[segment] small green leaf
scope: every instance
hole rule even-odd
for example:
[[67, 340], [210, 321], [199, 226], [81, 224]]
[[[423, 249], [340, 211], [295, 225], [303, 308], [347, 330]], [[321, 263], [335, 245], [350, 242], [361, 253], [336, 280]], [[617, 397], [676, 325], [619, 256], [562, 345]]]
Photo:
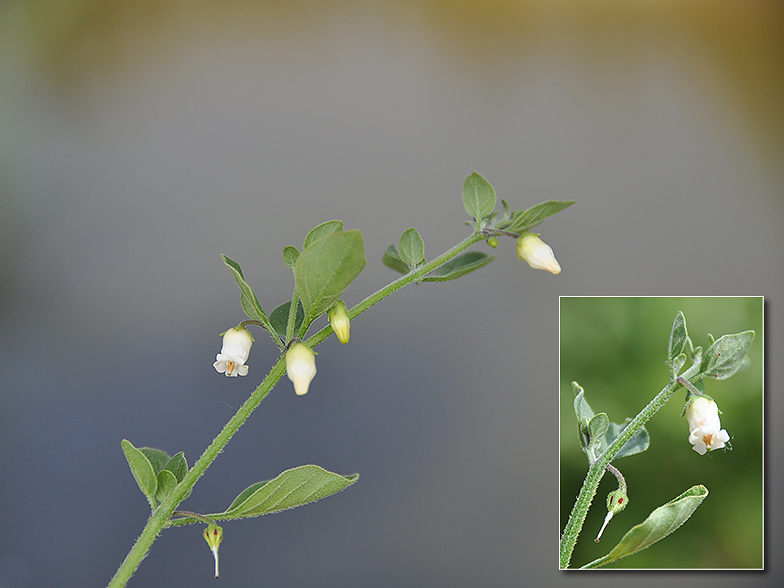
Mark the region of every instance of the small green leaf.
[[602, 412], [597, 414], [589, 421], [588, 430], [590, 437], [598, 446], [608, 429], [610, 424], [607, 414]]
[[547, 218], [557, 213], [574, 204], [574, 201], [563, 201], [549, 200], [536, 205], [526, 210], [518, 210], [513, 213], [511, 219], [507, 223], [499, 224], [499, 227], [514, 233], [522, 233], [535, 226], [541, 223]]
[[595, 413], [585, 399], [584, 389], [576, 382], [574, 380], [571, 384], [575, 396], [574, 403], [574, 409], [577, 421], [587, 427], [587, 425], [593, 417]]
[[504, 209], [504, 219], [506, 219], [511, 216], [509, 215], [511, 214], [510, 210], [510, 206], [506, 200], [502, 199], [502, 205]]
[[744, 361], [755, 335], [754, 331], [750, 330], [741, 333], [724, 335], [709, 346], [702, 357], [700, 369], [700, 375], [719, 380], [727, 379], [747, 365]]
[[178, 452], [166, 463], [163, 469], [171, 472], [175, 477], [178, 484], [180, 482], [188, 471], [188, 466], [183, 452]]
[[152, 508], [156, 508], [157, 504], [155, 497], [157, 489], [157, 478], [153, 466], [150, 462], [145, 453], [135, 447], [128, 441], [124, 439], [121, 443], [122, 450], [130, 467], [132, 474], [140, 489], [147, 498]]
[[[613, 460], [643, 452], [649, 448], [650, 442], [649, 434], [644, 425], [623, 445], [619, 451], [613, 458]], [[602, 440], [599, 450], [599, 455], [601, 455], [629, 424], [632, 419], [627, 419], [623, 424], [618, 424], [613, 422], [609, 423], [609, 427]]]
[[688, 336], [685, 319], [682, 311], [677, 312], [670, 334], [668, 349], [668, 360], [672, 362], [682, 353], [685, 347]]
[[232, 274], [241, 292], [241, 304], [244, 311], [250, 319], [257, 320], [266, 323], [267, 318], [255, 294], [244, 278], [240, 265], [238, 263], [224, 255], [220, 255], [224, 263]]
[[157, 488], [155, 497], [158, 502], [162, 502], [167, 498], [177, 485], [177, 480], [175, 476], [171, 471], [164, 469], [159, 472], [157, 476]]
[[465, 208], [468, 214], [475, 219], [479, 220], [493, 212], [495, 207], [497, 198], [496, 193], [492, 185], [482, 176], [478, 172], [474, 172], [466, 178], [463, 188], [463, 200]]
[[671, 367], [671, 375], [673, 379], [679, 374], [682, 368], [686, 361], [687, 357], [685, 353], [682, 353], [676, 357], [672, 360]]
[[164, 468], [171, 458], [166, 452], [158, 449], [147, 447], [138, 448], [147, 458], [151, 464], [156, 475]]
[[584, 394], [584, 390], [578, 383], [573, 381], [572, 386], [575, 397], [573, 404], [574, 410], [578, 425], [578, 434], [581, 447], [588, 457], [590, 463], [592, 460], [589, 450], [591, 439], [589, 432], [589, 422], [594, 418], [595, 413], [585, 399]]
[[305, 322], [308, 326], [316, 318], [325, 312], [339, 300], [342, 293], [359, 274], [366, 264], [362, 234], [357, 230], [342, 232], [334, 232], [320, 238], [304, 249], [297, 261], [295, 272], [297, 286], [305, 314]]
[[430, 274], [422, 279], [423, 282], [441, 282], [455, 279], [479, 269], [487, 265], [495, 259], [495, 257], [482, 252], [472, 251], [460, 255], [440, 266]]
[[311, 230], [306, 237], [304, 241], [303, 248], [304, 249], [319, 239], [331, 233], [343, 231], [344, 223], [339, 220], [331, 220], [320, 224]]
[[387, 249], [382, 258], [382, 262], [388, 267], [403, 274], [407, 274], [410, 270], [410, 268], [401, 258], [394, 244], [390, 244]]
[[[578, 421], [578, 429], [581, 446], [586, 453], [591, 464], [592, 458], [587, 449], [592, 440], [597, 441], [598, 429], [591, 431], [591, 427], [597, 428], [601, 421], [594, 422], [596, 415], [585, 399], [584, 389], [576, 382], [572, 382], [572, 387], [575, 394], [574, 405], [575, 414]], [[649, 434], [643, 426], [625, 443], [613, 459], [615, 460], [647, 450], [650, 443]], [[628, 425], [631, 419], [627, 419], [625, 423], [621, 424], [610, 422], [598, 440], [598, 446], [594, 459], [604, 453], [609, 446]]]
[[283, 256], [284, 262], [286, 266], [293, 270], [296, 264], [296, 262], [300, 254], [299, 250], [293, 246], [286, 246], [283, 251]]
[[224, 520], [254, 517], [281, 511], [316, 501], [341, 491], [355, 482], [360, 477], [356, 474], [346, 477], [327, 471], [317, 465], [305, 465], [285, 471], [272, 480], [256, 483], [247, 488], [234, 500], [225, 512], [207, 515], [213, 520]]
[[401, 236], [399, 242], [399, 254], [403, 261], [412, 267], [416, 267], [425, 260], [424, 251], [424, 243], [416, 228], [408, 228]]
[[[286, 337], [287, 330], [291, 301], [289, 301], [274, 309], [270, 315], [270, 322], [272, 326], [282, 339]], [[297, 314], [295, 320], [294, 332], [297, 332], [301, 325], [304, 319], [304, 311], [301, 303], [298, 302]]]
[[688, 519], [708, 495], [708, 489], [701, 485], [696, 485], [669, 502], [654, 510], [645, 521], [629, 530], [615, 547], [605, 556], [586, 565], [581, 569], [589, 569], [598, 567], [617, 560], [645, 549], [662, 539], [676, 530]]

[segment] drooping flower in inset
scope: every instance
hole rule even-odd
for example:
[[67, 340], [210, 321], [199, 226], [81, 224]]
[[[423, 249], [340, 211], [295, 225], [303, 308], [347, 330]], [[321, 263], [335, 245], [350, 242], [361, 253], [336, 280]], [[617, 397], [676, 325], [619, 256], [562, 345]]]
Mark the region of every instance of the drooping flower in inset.
[[712, 400], [702, 396], [695, 398], [687, 408], [685, 413], [689, 426], [689, 442], [693, 445], [693, 449], [701, 455], [713, 450], [723, 448], [730, 438], [726, 430], [722, 429], [717, 404]]

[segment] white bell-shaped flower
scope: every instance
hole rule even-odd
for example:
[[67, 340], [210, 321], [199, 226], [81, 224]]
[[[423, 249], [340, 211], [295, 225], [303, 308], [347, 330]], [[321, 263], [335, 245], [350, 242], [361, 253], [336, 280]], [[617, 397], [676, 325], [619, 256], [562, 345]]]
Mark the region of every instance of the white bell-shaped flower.
[[701, 455], [713, 450], [723, 448], [730, 438], [726, 430], [722, 429], [718, 412], [718, 406], [714, 401], [704, 397], [697, 397], [687, 408], [685, 413], [689, 426], [689, 442], [693, 445], [693, 449]]
[[223, 345], [220, 353], [216, 355], [216, 360], [213, 365], [218, 373], [224, 373], [228, 377], [245, 376], [248, 372], [248, 366], [244, 364], [248, 358], [253, 339], [248, 330], [241, 326], [227, 330], [223, 336]]
[[308, 346], [302, 343], [297, 343], [290, 347], [286, 354], [286, 359], [287, 375], [294, 385], [295, 391], [297, 395], [303, 395], [307, 393], [309, 388], [309, 384], [316, 375], [315, 354]]
[[517, 252], [519, 259], [525, 260], [532, 268], [545, 270], [555, 275], [561, 273], [561, 268], [554, 255], [552, 248], [540, 239], [537, 235], [531, 234], [525, 234], [518, 239], [517, 246]]

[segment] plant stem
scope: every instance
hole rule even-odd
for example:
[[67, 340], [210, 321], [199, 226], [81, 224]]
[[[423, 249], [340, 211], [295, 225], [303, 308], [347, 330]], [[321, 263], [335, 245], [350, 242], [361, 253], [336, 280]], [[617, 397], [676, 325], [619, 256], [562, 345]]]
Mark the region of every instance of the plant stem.
[[[406, 274], [369, 296], [346, 312], [351, 320], [391, 294], [407, 285], [418, 281], [431, 272], [479, 241], [483, 240], [487, 237], [479, 233], [474, 233], [435, 259]], [[331, 326], [327, 325], [308, 339], [306, 342], [311, 348], [324, 340], [333, 332]]]
[[[232, 437], [269, 393], [285, 372], [285, 355], [282, 355], [264, 379], [248, 399], [228, 422], [176, 487], [170, 496], [154, 510], [142, 532], [110, 582], [107, 588], [120, 588], [125, 586], [144, 558], [160, 532], [169, 525], [177, 506], [186, 498], [197, 481], [229, 442]], [[481, 233], [475, 233], [432, 261], [403, 276], [365, 299], [348, 312], [349, 318], [354, 318], [375, 304], [406, 285], [415, 282], [477, 242], [486, 238]], [[327, 325], [306, 342], [311, 348], [324, 340], [333, 332], [331, 326]], [[290, 309], [287, 342], [291, 339], [298, 300], [295, 292]], [[258, 321], [244, 321], [244, 324], [259, 324]]]
[[178, 505], [183, 501], [197, 481], [227, 444], [231, 438], [250, 415], [269, 393], [285, 372], [285, 356], [281, 356], [261, 383], [223, 428], [167, 499], [158, 506], [149, 518], [145, 527], [108, 586], [108, 588], [119, 588], [125, 586], [147, 553], [160, 532], [166, 527]]
[[[678, 381], [672, 379], [623, 430], [620, 434], [606, 450], [590, 467], [561, 538], [559, 549], [559, 565], [561, 569], [568, 568], [572, 554], [592, 501], [604, 472], [611, 461], [624, 445], [672, 396], [681, 385]], [[699, 366], [693, 366], [682, 375], [687, 379], [697, 373]]]

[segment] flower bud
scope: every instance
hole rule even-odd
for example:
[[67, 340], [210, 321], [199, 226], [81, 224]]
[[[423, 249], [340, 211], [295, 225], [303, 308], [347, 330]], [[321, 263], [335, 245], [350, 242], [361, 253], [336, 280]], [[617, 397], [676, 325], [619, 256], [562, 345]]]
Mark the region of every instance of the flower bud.
[[341, 300], [327, 312], [332, 328], [340, 342], [344, 344], [348, 343], [350, 335], [350, 321], [347, 313], [346, 304]]
[[723, 448], [730, 439], [726, 430], [722, 429], [718, 412], [718, 406], [714, 401], [700, 395], [692, 401], [686, 409], [685, 413], [689, 426], [690, 433], [689, 440], [695, 451], [702, 455], [709, 451]]
[[497, 247], [499, 240], [497, 236], [496, 235], [492, 235], [487, 239], [487, 243], [490, 247], [495, 248]]
[[216, 355], [216, 360], [213, 365], [218, 373], [224, 373], [228, 377], [235, 377], [238, 375], [246, 376], [248, 372], [248, 366], [244, 364], [248, 358], [253, 339], [248, 330], [241, 326], [227, 330], [223, 335], [223, 345], [220, 353]]
[[287, 375], [294, 385], [295, 391], [297, 395], [303, 395], [307, 393], [309, 388], [309, 384], [316, 375], [315, 354], [308, 346], [302, 343], [296, 343], [286, 352], [286, 361]]
[[555, 258], [551, 247], [541, 240], [538, 236], [529, 233], [521, 236], [518, 240], [517, 249], [518, 258], [525, 260], [532, 268], [545, 270], [555, 275], [560, 273], [561, 267]]
[[204, 531], [203, 535], [214, 557], [215, 565], [215, 578], [219, 578], [219, 572], [218, 549], [223, 537], [223, 531], [221, 527], [211, 522]]

